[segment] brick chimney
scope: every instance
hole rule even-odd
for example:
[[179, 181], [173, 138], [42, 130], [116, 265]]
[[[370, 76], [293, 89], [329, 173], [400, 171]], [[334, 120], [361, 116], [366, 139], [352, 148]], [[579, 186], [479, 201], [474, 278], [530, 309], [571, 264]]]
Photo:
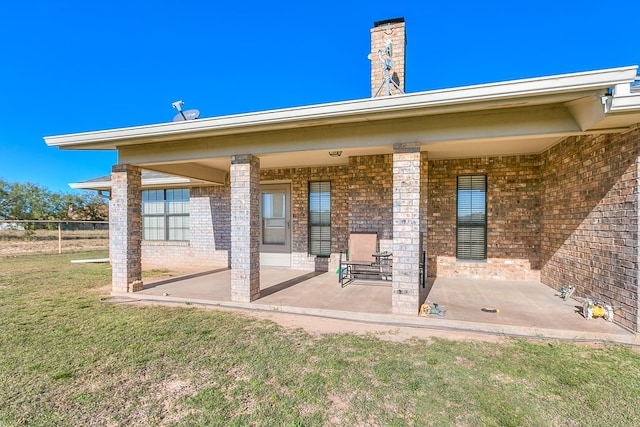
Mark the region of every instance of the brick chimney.
[[[405, 68], [406, 48], [405, 25], [404, 18], [396, 18], [375, 22], [371, 31], [371, 93], [372, 97], [386, 96], [385, 72], [385, 68], [383, 64], [380, 60], [380, 51], [383, 59], [393, 59], [394, 65], [389, 72], [392, 81], [389, 86], [389, 90], [390, 94], [399, 94], [405, 92]], [[392, 57], [387, 56], [387, 47], [392, 46]]]

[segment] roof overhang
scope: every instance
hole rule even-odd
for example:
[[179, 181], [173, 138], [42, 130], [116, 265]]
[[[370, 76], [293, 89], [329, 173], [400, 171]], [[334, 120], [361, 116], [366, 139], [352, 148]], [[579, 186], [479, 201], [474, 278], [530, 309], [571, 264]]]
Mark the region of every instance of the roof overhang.
[[[600, 131], [613, 131], [640, 121], [640, 96], [636, 94], [617, 95], [611, 92], [612, 88], [630, 86], [636, 77], [637, 66], [601, 70], [511, 81], [385, 97], [341, 102], [194, 120], [73, 134], [44, 137], [46, 144], [63, 149], [84, 149], [91, 150], [118, 149], [149, 144], [263, 133], [283, 132], [316, 127], [328, 128], [352, 125], [368, 124], [428, 117], [450, 117], [454, 115], [495, 110], [506, 111], [511, 109], [561, 106], [569, 111], [577, 125], [577, 132]], [[606, 122], [607, 114], [622, 113], [629, 119], [611, 121], [611, 126]], [[605, 109], [608, 101], [611, 108]]]
[[[147, 189], [158, 188], [176, 188], [200, 186], [211, 185], [210, 182], [191, 178], [148, 171], [142, 171], [141, 182], [142, 187]], [[100, 192], [110, 191], [111, 187], [111, 176], [107, 175], [86, 181], [78, 182], [69, 184], [70, 188], [82, 190], [94, 190]]]

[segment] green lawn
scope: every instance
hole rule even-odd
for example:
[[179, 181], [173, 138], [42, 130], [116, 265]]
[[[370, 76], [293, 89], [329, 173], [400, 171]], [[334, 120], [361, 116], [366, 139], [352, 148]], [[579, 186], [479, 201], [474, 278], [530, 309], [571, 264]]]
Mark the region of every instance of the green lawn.
[[504, 344], [439, 340], [396, 343], [358, 335], [310, 336], [301, 330], [286, 330], [269, 321], [257, 321], [243, 315], [188, 306], [179, 307], [147, 306], [101, 302], [106, 293], [96, 290], [110, 283], [109, 264], [70, 264], [71, 258], [105, 258], [105, 252], [0, 258], [0, 426], [27, 425], [127, 426], [132, 425], [253, 425], [276, 426], [335, 425], [540, 426], [637, 425], [640, 415], [640, 354], [623, 347], [593, 347], [512, 340]]

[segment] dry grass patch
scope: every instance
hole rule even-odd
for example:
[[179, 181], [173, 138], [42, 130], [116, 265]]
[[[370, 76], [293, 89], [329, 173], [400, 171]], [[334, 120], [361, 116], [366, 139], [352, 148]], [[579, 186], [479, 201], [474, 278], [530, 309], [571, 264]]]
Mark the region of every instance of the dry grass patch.
[[109, 246], [109, 235], [108, 230], [66, 230], [61, 233], [62, 240], [59, 244], [59, 236], [57, 230], [36, 230], [27, 232], [14, 230], [0, 230], [0, 257], [7, 256], [17, 256], [33, 254], [57, 254], [61, 246], [62, 253], [69, 253], [102, 250], [107, 250]]

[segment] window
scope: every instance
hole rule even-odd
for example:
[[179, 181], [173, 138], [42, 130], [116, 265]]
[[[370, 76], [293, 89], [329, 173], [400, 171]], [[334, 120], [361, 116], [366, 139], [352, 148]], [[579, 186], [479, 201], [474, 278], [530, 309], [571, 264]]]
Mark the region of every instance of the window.
[[486, 260], [486, 228], [486, 194], [487, 180], [485, 175], [471, 175], [469, 176], [458, 176], [457, 185], [457, 259], [462, 260]]
[[143, 240], [172, 240], [183, 241], [189, 239], [189, 189], [171, 189], [161, 190], [142, 190]]
[[276, 245], [285, 246], [287, 234], [286, 229], [286, 192], [275, 190], [270, 192], [264, 191], [262, 194], [262, 244], [267, 245]]
[[309, 252], [311, 255], [330, 256], [331, 252], [331, 207], [330, 182], [311, 182], [309, 185]]

